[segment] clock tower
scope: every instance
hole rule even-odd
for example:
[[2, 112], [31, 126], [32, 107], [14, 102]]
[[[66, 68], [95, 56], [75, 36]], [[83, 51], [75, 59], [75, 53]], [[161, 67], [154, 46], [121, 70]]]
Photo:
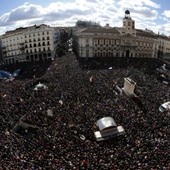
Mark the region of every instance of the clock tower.
[[130, 11], [128, 10], [126, 10], [125, 13], [125, 17], [123, 19], [123, 26], [125, 33], [125, 34], [129, 34], [136, 35], [135, 26], [135, 21], [131, 19], [130, 15]]

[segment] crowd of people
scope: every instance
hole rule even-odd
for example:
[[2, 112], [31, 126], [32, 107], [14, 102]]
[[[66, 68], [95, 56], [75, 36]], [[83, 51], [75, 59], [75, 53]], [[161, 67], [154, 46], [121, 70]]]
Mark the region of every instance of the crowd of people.
[[[0, 169], [16, 170], [21, 169], [32, 170], [45, 169], [56, 170], [79, 169], [100, 170], [98, 169], [124, 170], [131, 169], [166, 170], [170, 168], [170, 126], [169, 121], [170, 117], [165, 113], [160, 113], [158, 108], [164, 102], [170, 99], [170, 90], [168, 86], [158, 81], [155, 75], [156, 68], [162, 65], [161, 61], [154, 59], [127, 59], [123, 58], [111, 59], [82, 59], [76, 58], [73, 54], [67, 53], [64, 57], [57, 58], [53, 61], [48, 61], [22, 64], [20, 76], [11, 82], [0, 82], [0, 113], [1, 120], [0, 125], [1, 131], [0, 154], [1, 158], [0, 165]], [[114, 118], [118, 125], [124, 126], [125, 131], [125, 135], [120, 137], [114, 138], [101, 142], [97, 142], [94, 136], [95, 124], [98, 119], [106, 116], [110, 116]], [[144, 109], [130, 99], [123, 95], [119, 95], [115, 88], [115, 85], [123, 86], [124, 77], [130, 77], [137, 83], [136, 87], [138, 95]], [[22, 133], [13, 127], [19, 126], [22, 122], [26, 122], [35, 127], [33, 130], [23, 128]], [[40, 82], [49, 88], [34, 90], [35, 85]], [[3, 68], [10, 70], [20, 69], [21, 65], [7, 66]], [[53, 115], [48, 115], [47, 109], [51, 111]]]

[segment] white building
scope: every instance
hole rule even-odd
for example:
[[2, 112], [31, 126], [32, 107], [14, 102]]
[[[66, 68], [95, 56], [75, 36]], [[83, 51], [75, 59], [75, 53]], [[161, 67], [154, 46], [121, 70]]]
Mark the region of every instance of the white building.
[[[73, 47], [76, 54], [80, 57], [130, 57], [151, 58], [155, 58], [163, 56], [163, 53], [166, 53], [166, 56], [170, 55], [169, 50], [170, 49], [168, 45], [170, 41], [170, 38], [163, 38], [152, 31], [136, 29], [135, 26], [135, 21], [131, 18], [130, 13], [130, 11], [126, 10], [125, 12], [125, 16], [123, 19], [123, 26], [121, 27], [112, 27], [114, 28], [109, 27], [87, 28], [82, 29], [77, 31], [78, 32], [74, 32], [73, 39]], [[162, 50], [165, 46], [166, 43], [166, 50]], [[161, 47], [160, 45], [161, 42]]]
[[165, 59], [170, 60], [170, 38], [166, 37], [168, 36], [163, 35], [159, 35], [158, 38], [159, 43], [159, 47], [158, 56], [161, 58]]
[[3, 58], [4, 62], [8, 64], [13, 63], [25, 61], [34, 61], [41, 60], [52, 59], [55, 57], [55, 53], [57, 45], [60, 43], [60, 32], [59, 30], [43, 24], [39, 26], [35, 25], [30, 27], [20, 28], [17, 29], [12, 31], [8, 31], [3, 35], [2, 36], [2, 46]]

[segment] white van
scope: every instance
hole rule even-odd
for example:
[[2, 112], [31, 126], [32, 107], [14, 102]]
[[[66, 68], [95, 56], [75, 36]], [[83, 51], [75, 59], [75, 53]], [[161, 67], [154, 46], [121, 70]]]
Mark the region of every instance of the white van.
[[115, 137], [120, 136], [125, 134], [124, 128], [122, 126], [118, 126], [114, 129], [110, 129], [110, 134], [105, 134], [100, 131], [98, 131], [94, 132], [95, 137], [97, 141], [101, 141], [109, 139]]
[[168, 109], [170, 113], [170, 101], [163, 103], [159, 108], [160, 113], [161, 112], [168, 111]]
[[122, 135], [126, 134], [125, 133], [124, 128], [121, 126], [117, 126], [116, 122], [115, 121], [112, 117], [104, 117], [100, 119], [99, 119], [96, 124], [96, 125], [99, 129], [99, 131], [94, 132], [94, 135], [97, 141], [101, 141], [111, 138], [116, 137]]

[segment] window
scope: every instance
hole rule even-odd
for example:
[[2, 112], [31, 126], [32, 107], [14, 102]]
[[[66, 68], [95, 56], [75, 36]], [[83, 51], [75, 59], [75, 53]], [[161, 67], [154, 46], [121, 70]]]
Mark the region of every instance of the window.
[[100, 45], [103, 45], [104, 44], [104, 40], [102, 39], [100, 39]]
[[119, 40], [116, 40], [116, 45], [119, 45]]
[[133, 25], [135, 25], [133, 21], [132, 26], [133, 30], [135, 26]]
[[110, 40], [106, 39], [105, 44], [108, 45], [109, 45], [109, 41]]
[[51, 53], [48, 53], [49, 58], [51, 55]]
[[94, 45], [98, 44], [95, 42], [97, 41], [93, 39], [93, 45]]

